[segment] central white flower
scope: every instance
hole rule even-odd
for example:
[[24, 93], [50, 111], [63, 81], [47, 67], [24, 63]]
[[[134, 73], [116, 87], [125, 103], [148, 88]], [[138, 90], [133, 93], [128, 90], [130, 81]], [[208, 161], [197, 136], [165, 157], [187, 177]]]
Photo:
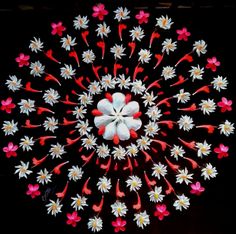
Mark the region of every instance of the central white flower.
[[103, 135], [103, 138], [107, 140], [113, 140], [116, 144], [120, 140], [122, 141], [127, 140], [131, 137], [136, 135], [135, 131], [136, 131], [141, 127], [142, 123], [139, 118], [139, 106], [138, 102], [134, 101], [130, 101], [125, 95], [119, 92], [116, 92], [108, 98], [105, 98], [99, 101], [97, 105], [97, 115], [94, 119], [94, 124], [99, 130], [100, 135]]

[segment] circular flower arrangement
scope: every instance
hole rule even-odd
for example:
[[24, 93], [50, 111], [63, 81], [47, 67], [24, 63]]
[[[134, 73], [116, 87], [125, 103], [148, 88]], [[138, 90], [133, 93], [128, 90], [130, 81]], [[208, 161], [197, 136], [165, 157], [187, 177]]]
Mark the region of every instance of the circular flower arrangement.
[[[4, 97], [1, 102], [1, 111], [8, 113], [8, 118], [2, 122], [2, 130], [9, 142], [2, 148], [7, 158], [15, 158], [20, 160], [15, 167], [15, 174], [20, 178], [28, 181], [26, 194], [33, 198], [42, 197], [49, 215], [57, 216], [61, 212], [67, 224], [75, 227], [85, 220], [88, 229], [95, 233], [102, 230], [105, 222], [102, 217], [105, 210], [111, 213], [111, 220], [107, 222], [114, 228], [114, 232], [125, 231], [128, 220], [127, 216], [132, 217], [138, 228], [143, 228], [150, 224], [151, 215], [162, 220], [174, 210], [183, 211], [190, 206], [190, 196], [199, 195], [204, 191], [205, 181], [216, 177], [217, 171], [210, 161], [216, 154], [219, 159], [228, 156], [228, 147], [224, 139], [234, 132], [234, 124], [225, 118], [214, 118], [214, 113], [223, 114], [231, 110], [232, 101], [220, 94], [227, 89], [228, 79], [221, 75], [215, 75], [221, 65], [215, 56], [207, 56], [207, 43], [203, 40], [191, 41], [191, 34], [186, 27], [174, 28], [172, 19], [167, 16], [158, 16], [154, 24], [150, 21], [151, 15], [142, 10], [133, 14], [135, 25], [128, 23], [132, 16], [128, 8], [120, 7], [113, 12], [108, 12], [103, 4], [97, 4], [93, 9], [92, 17], [84, 15], [78, 15], [73, 22], [75, 33], [69, 33], [62, 22], [51, 23], [52, 33], [56, 42], [50, 48], [39, 38], [34, 37], [29, 44], [32, 55], [24, 51], [14, 60], [22, 73], [10, 74], [5, 83], [11, 97]], [[114, 14], [114, 21], [108, 25], [105, 20], [108, 14]], [[172, 38], [165, 36], [172, 27], [174, 31]], [[149, 200], [153, 208], [145, 206], [143, 200]], [[212, 138], [213, 133], [218, 136], [217, 141]], [[201, 140], [196, 139], [197, 134]]]

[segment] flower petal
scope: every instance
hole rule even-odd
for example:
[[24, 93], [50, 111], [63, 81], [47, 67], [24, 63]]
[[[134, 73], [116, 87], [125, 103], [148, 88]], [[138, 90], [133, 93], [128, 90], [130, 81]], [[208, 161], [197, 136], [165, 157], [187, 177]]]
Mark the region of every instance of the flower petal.
[[110, 123], [105, 127], [105, 131], [103, 135], [103, 138], [107, 140], [112, 140], [114, 136], [116, 133], [116, 125], [115, 121], [114, 121]]
[[101, 127], [100, 126], [109, 124], [113, 119], [113, 117], [106, 115], [102, 115], [104, 116], [98, 116], [94, 118], [94, 123], [97, 128]]
[[113, 106], [114, 108], [117, 112], [121, 110], [125, 105], [125, 95], [119, 92], [117, 92], [112, 95], [113, 102]]
[[128, 140], [130, 137], [130, 133], [128, 127], [122, 122], [120, 122], [117, 126], [117, 133], [118, 135], [120, 140], [125, 141], [123, 140]]
[[141, 120], [139, 119], [135, 119], [132, 117], [125, 117], [124, 119], [125, 121], [126, 126], [127, 124], [128, 129], [132, 129], [136, 131], [136, 130], [140, 129], [140, 128], [142, 124]]
[[112, 103], [110, 102], [106, 99], [103, 99], [99, 101], [97, 105], [97, 109], [103, 113], [107, 115], [115, 114], [114, 113], [114, 111]]
[[126, 115], [131, 116], [137, 112], [139, 111], [139, 105], [136, 101], [132, 101], [130, 102], [126, 105], [124, 107], [122, 111], [122, 115]]

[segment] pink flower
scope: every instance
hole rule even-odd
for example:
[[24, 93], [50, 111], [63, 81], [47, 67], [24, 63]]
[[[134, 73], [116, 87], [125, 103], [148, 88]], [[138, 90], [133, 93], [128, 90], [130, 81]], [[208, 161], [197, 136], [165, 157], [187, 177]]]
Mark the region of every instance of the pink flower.
[[18, 148], [18, 146], [13, 144], [14, 143], [10, 142], [7, 144], [9, 145], [3, 148], [3, 152], [4, 152], [6, 153], [6, 157], [9, 158], [12, 156], [12, 157], [16, 157], [17, 155], [16, 151]]
[[62, 23], [63, 22], [59, 22], [57, 23], [51, 23], [52, 30], [51, 33], [53, 35], [57, 35], [61, 37], [63, 33], [63, 31], [67, 30], [65, 29], [67, 28], [63, 26]]
[[41, 192], [39, 190], [39, 184], [34, 184], [36, 185], [29, 184], [28, 187], [28, 191], [25, 193], [28, 195], [30, 195], [33, 199], [41, 194]]
[[211, 69], [214, 73], [216, 70], [218, 65], [219, 66], [220, 66], [220, 62], [216, 60], [218, 59], [215, 57], [211, 57], [213, 58], [208, 58], [207, 61], [208, 62], [206, 66], [207, 69]]
[[126, 229], [125, 224], [126, 226], [126, 221], [122, 219], [119, 217], [114, 221], [112, 221], [112, 226], [114, 227], [114, 231], [117, 232], [121, 231], [125, 231]]
[[214, 152], [218, 154], [217, 156], [219, 160], [220, 159], [224, 157], [228, 157], [228, 153], [229, 147], [224, 145], [225, 144], [220, 144], [219, 147], [214, 148]]
[[181, 40], [187, 41], [189, 36], [192, 34], [186, 30], [188, 29], [184, 27], [185, 28], [183, 28], [180, 30], [176, 30], [177, 34], [178, 34], [178, 38], [176, 39]]
[[78, 222], [82, 219], [81, 218], [80, 215], [79, 217], [77, 211], [72, 212], [74, 213], [67, 213], [67, 217], [68, 219], [66, 223], [69, 225], [73, 225], [71, 226], [76, 227]]
[[105, 9], [105, 5], [100, 3], [101, 4], [98, 4], [94, 6], [93, 7], [93, 11], [94, 11], [92, 15], [94, 17], [98, 17], [99, 20], [103, 20], [105, 15], [109, 14], [107, 13], [109, 12]]
[[18, 64], [19, 67], [28, 66], [29, 66], [29, 62], [30, 56], [28, 55], [26, 55], [22, 53], [21, 54], [20, 52], [19, 57], [18, 56], [15, 60]]
[[206, 190], [205, 189], [203, 186], [202, 188], [200, 182], [197, 182], [194, 184], [189, 185], [191, 186], [191, 190], [190, 193], [192, 194], [199, 195]]
[[149, 13], [145, 13], [143, 10], [139, 10], [141, 11], [134, 17], [139, 20], [138, 21], [139, 24], [148, 23], [148, 19], [150, 15]]
[[16, 105], [13, 103], [12, 102], [12, 98], [10, 97], [5, 100], [3, 100], [1, 101], [2, 107], [1, 105], [1, 110], [6, 111], [6, 113], [11, 113], [12, 109], [15, 108]]
[[157, 204], [156, 207], [156, 211], [154, 212], [154, 216], [158, 217], [159, 220], [163, 220], [165, 216], [169, 216], [170, 213], [167, 209], [166, 205], [164, 204]]
[[232, 109], [231, 104], [232, 106], [232, 100], [227, 100], [227, 98], [223, 97], [222, 97], [221, 101], [216, 104], [220, 107], [221, 107], [221, 112], [231, 111]]

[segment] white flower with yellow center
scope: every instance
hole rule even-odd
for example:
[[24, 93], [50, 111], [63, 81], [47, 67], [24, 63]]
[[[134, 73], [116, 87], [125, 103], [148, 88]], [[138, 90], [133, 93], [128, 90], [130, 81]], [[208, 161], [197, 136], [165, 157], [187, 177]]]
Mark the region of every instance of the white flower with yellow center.
[[158, 178], [159, 179], [162, 177], [160, 176], [164, 177], [167, 173], [167, 166], [159, 162], [158, 164], [154, 164], [152, 168], [153, 171], [152, 176], [154, 176]]
[[130, 77], [125, 77], [124, 73], [123, 75], [122, 73], [121, 76], [120, 74], [118, 79], [117, 77], [117, 82], [118, 86], [120, 89], [121, 91], [124, 87], [124, 89], [129, 89], [130, 84], [131, 85], [130, 81], [131, 81]]
[[73, 21], [74, 28], [78, 30], [82, 29], [86, 29], [88, 28], [88, 24], [89, 20], [88, 20], [87, 16], [84, 16], [78, 15]]
[[206, 49], [207, 45], [205, 41], [203, 40], [198, 40], [200, 41], [195, 41], [193, 45], [193, 50], [197, 52], [196, 53], [198, 54], [199, 57], [201, 54], [206, 54], [207, 50]]
[[108, 177], [102, 176], [104, 177], [99, 178], [99, 180], [97, 184], [98, 188], [98, 190], [102, 192], [103, 193], [108, 193], [112, 186], [111, 183], [111, 179], [106, 178]]
[[61, 73], [60, 75], [65, 79], [72, 79], [73, 75], [74, 77], [76, 73], [75, 74], [76, 70], [74, 69], [73, 69], [72, 65], [69, 65], [65, 64], [63, 68], [62, 66], [60, 69]]
[[204, 177], [204, 180], [208, 180], [206, 179], [210, 180], [211, 178], [215, 178], [218, 173], [215, 167], [213, 167], [211, 163], [207, 163], [206, 166], [200, 171], [202, 172], [201, 175], [202, 176]]
[[185, 92], [184, 89], [181, 89], [178, 94], [177, 94], [173, 97], [177, 98], [177, 102], [180, 103], [185, 103], [189, 101], [190, 99], [191, 94], [189, 92]]
[[114, 147], [114, 150], [112, 152], [114, 159], [122, 160], [125, 159], [126, 154], [126, 150], [121, 146], [119, 145], [118, 147]]
[[82, 54], [83, 62], [88, 63], [86, 64], [93, 63], [93, 61], [94, 61], [96, 57], [93, 51], [91, 50], [86, 50], [88, 51], [84, 51]]
[[136, 80], [132, 83], [132, 87], [131, 92], [132, 92], [136, 95], [137, 94], [142, 94], [145, 90], [145, 86], [142, 82], [141, 80]]
[[137, 146], [135, 144], [131, 143], [130, 145], [126, 147], [127, 151], [127, 155], [131, 157], [136, 157], [139, 151]]
[[169, 39], [164, 39], [166, 40], [162, 43], [163, 49], [162, 47], [162, 52], [166, 52], [167, 54], [168, 56], [170, 51], [171, 52], [172, 52], [176, 50], [177, 48], [176, 41], [174, 42], [173, 43], [171, 38]]
[[30, 99], [26, 100], [27, 99], [21, 99], [21, 100], [18, 104], [20, 107], [20, 113], [26, 113], [24, 114], [29, 115], [29, 113], [34, 111], [36, 110], [35, 107], [35, 101]]
[[3, 128], [2, 126], [3, 131], [5, 134], [5, 136], [10, 135], [14, 135], [18, 130], [18, 126], [17, 128], [18, 123], [17, 122], [13, 122], [15, 121], [13, 120], [9, 121], [4, 121], [3, 124]]
[[46, 131], [48, 130], [54, 133], [55, 130], [58, 129], [58, 120], [53, 117], [46, 117], [48, 118], [44, 121], [43, 125]]
[[32, 52], [39, 53], [37, 52], [42, 51], [43, 47], [43, 41], [42, 43], [40, 38], [38, 38], [34, 37], [33, 40], [30, 41], [30, 43], [29, 48], [30, 48]]
[[58, 143], [54, 145], [51, 145], [51, 147], [49, 151], [49, 152], [52, 157], [52, 159], [57, 158], [62, 158], [60, 157], [67, 152], [64, 150], [64, 146]]
[[149, 63], [150, 59], [151, 59], [152, 53], [151, 54], [150, 50], [145, 49], [141, 49], [138, 54], [139, 55], [139, 59], [138, 59], [142, 64], [145, 63]]
[[145, 136], [141, 136], [141, 139], [138, 139], [137, 142], [138, 147], [142, 150], [146, 150], [150, 148], [151, 147], [149, 147], [151, 143], [151, 139], [149, 137]]
[[179, 168], [178, 173], [176, 176], [176, 183], [178, 183], [182, 184], [184, 181], [187, 185], [192, 182], [191, 181], [193, 178], [193, 174], [189, 174], [188, 171], [188, 169], [186, 168], [182, 169], [184, 170], [180, 170]]
[[115, 46], [111, 47], [110, 52], [114, 54], [114, 58], [117, 59], [121, 59], [121, 57], [127, 55], [124, 53], [125, 49], [122, 44], [120, 45], [115, 44]]
[[125, 216], [128, 210], [126, 205], [125, 204], [125, 203], [118, 201], [117, 201], [111, 205], [112, 210], [112, 214], [116, 216], [117, 217], [121, 217]]
[[220, 134], [225, 134], [223, 135], [229, 136], [229, 135], [234, 133], [234, 128], [235, 130], [234, 123], [232, 123], [227, 120], [225, 122], [219, 125], [218, 129], [220, 130]]
[[171, 156], [172, 156], [177, 160], [180, 158], [178, 157], [183, 157], [185, 153], [185, 152], [182, 146], [180, 146], [174, 145], [171, 149]]
[[80, 94], [78, 99], [80, 102], [80, 104], [86, 107], [87, 105], [91, 105], [93, 103], [93, 99], [91, 95], [86, 93], [87, 92], [83, 92], [83, 94]]
[[38, 183], [43, 184], [41, 185], [48, 184], [50, 182], [52, 182], [52, 179], [51, 181], [52, 174], [48, 172], [49, 171], [45, 168], [43, 169], [41, 169], [37, 174], [38, 176], [36, 178]]
[[150, 120], [148, 124], [143, 127], [145, 127], [145, 131], [144, 129], [146, 135], [152, 137], [154, 137], [155, 134], [156, 136], [159, 130], [160, 130], [157, 123], [156, 122], [152, 122]]
[[109, 25], [108, 27], [104, 21], [102, 24], [98, 24], [98, 28], [96, 29], [97, 35], [98, 36], [100, 36], [103, 40], [103, 37], [108, 37], [108, 35], [111, 31]]
[[150, 220], [149, 216], [146, 211], [145, 211], [138, 213], [134, 214], [134, 221], [136, 221], [137, 226], [143, 229], [146, 226], [150, 224]]
[[33, 144], [34, 146], [35, 140], [34, 142], [33, 137], [24, 136], [24, 137], [20, 139], [20, 144], [19, 144], [23, 151], [31, 151], [32, 149]]
[[84, 118], [84, 114], [88, 113], [87, 112], [85, 108], [83, 107], [85, 106], [76, 106], [72, 113], [77, 119], [83, 119]]
[[63, 205], [59, 203], [61, 202], [60, 201], [59, 199], [55, 200], [57, 201], [49, 200], [51, 202], [46, 205], [48, 214], [50, 214], [54, 216], [58, 215], [57, 214], [62, 212], [61, 210]]
[[129, 176], [129, 179], [126, 180], [127, 187], [129, 187], [130, 191], [137, 191], [141, 188], [142, 184], [142, 183], [141, 179], [137, 176]]
[[201, 80], [204, 78], [202, 77], [204, 73], [204, 68], [202, 68], [198, 65], [196, 66], [191, 66], [191, 68], [193, 69], [189, 70], [190, 74], [190, 77], [192, 77], [192, 81], [195, 81], [195, 79], [200, 80]]
[[103, 222], [101, 218], [99, 217], [94, 216], [93, 218], [89, 218], [89, 221], [87, 225], [88, 225], [88, 229], [91, 229], [91, 231], [96, 232], [98, 232], [102, 230], [103, 226]]
[[72, 49], [70, 48], [74, 46], [78, 43], [75, 42], [76, 38], [72, 38], [70, 35], [66, 35], [68, 36], [61, 38], [62, 48], [63, 48], [67, 51], [69, 51]]
[[160, 26], [159, 27], [166, 30], [171, 28], [172, 23], [173, 25], [172, 19], [167, 16], [168, 15], [164, 16], [163, 15], [160, 17], [155, 19], [157, 20], [156, 26]]
[[71, 205], [74, 209], [78, 211], [80, 210], [84, 210], [84, 207], [89, 205], [87, 203], [87, 198], [83, 196], [81, 196], [78, 194], [76, 194], [76, 197], [73, 197], [71, 198], [73, 202], [72, 201]]
[[109, 156], [110, 154], [110, 149], [109, 149], [107, 144], [106, 146], [103, 142], [102, 145], [98, 146], [97, 147], [96, 153], [98, 154], [98, 157], [103, 158], [105, 158]]
[[86, 135], [90, 132], [91, 132], [92, 127], [89, 127], [89, 123], [87, 118], [85, 121], [79, 121], [75, 127], [77, 130], [78, 128], [79, 133], [81, 136]]
[[177, 122], [179, 125], [179, 129], [183, 129], [185, 131], [189, 131], [194, 127], [193, 120], [192, 118], [186, 115], [182, 115], [178, 121]]
[[158, 95], [154, 96], [153, 92], [150, 93], [146, 92], [141, 98], [145, 100], [143, 102], [145, 107], [149, 105], [150, 106], [154, 105], [155, 103], [154, 101], [156, 100], [157, 96]]
[[125, 7], [123, 8], [124, 7], [119, 7], [114, 11], [115, 15], [114, 19], [117, 19], [118, 23], [119, 22], [123, 20], [129, 19], [130, 17], [129, 15], [130, 11], [127, 11], [129, 10]]
[[198, 157], [207, 156], [210, 154], [211, 150], [211, 144], [209, 144], [205, 141], [202, 143], [198, 142], [196, 143], [197, 153]]
[[72, 180], [76, 182], [77, 181], [81, 179], [83, 175], [84, 172], [83, 172], [82, 168], [81, 168], [77, 166], [72, 166], [69, 170], [68, 168], [68, 173], [69, 171], [68, 176], [69, 180]]
[[27, 168], [29, 168], [29, 162], [24, 163], [23, 161], [20, 161], [20, 165], [15, 166], [16, 169], [14, 174], [18, 174], [19, 178], [19, 179], [24, 178], [26, 178], [27, 180], [28, 175], [29, 175], [33, 172]]
[[176, 197], [179, 198], [174, 202], [173, 206], [174, 206], [176, 210], [178, 210], [182, 211], [182, 209], [187, 209], [189, 207], [190, 203], [189, 201], [190, 199], [183, 194]]
[[164, 197], [166, 196], [160, 193], [162, 193], [162, 187], [158, 187], [156, 186], [153, 188], [155, 189], [149, 192], [148, 193], [150, 201], [155, 203], [162, 202]]
[[95, 95], [96, 94], [100, 94], [102, 92], [101, 87], [99, 82], [95, 81], [93, 81], [93, 83], [92, 81], [88, 87], [90, 94]]
[[51, 88], [48, 90], [46, 90], [43, 96], [45, 103], [47, 103], [52, 106], [60, 101], [57, 100], [60, 98], [59, 92], [58, 94], [58, 91], [55, 90]]
[[209, 114], [214, 112], [216, 109], [216, 105], [213, 99], [209, 99], [205, 100], [201, 100], [201, 103], [199, 105], [203, 114], [205, 114], [209, 115]]
[[110, 74], [106, 74], [108, 75], [102, 76], [101, 85], [104, 89], [106, 92], [107, 90], [108, 89], [114, 89], [116, 84], [116, 83], [115, 79], [112, 79], [112, 76]]
[[30, 66], [29, 68], [31, 69], [30, 74], [34, 76], [34, 77], [38, 76], [39, 77], [43, 76], [41, 75], [45, 73], [44, 72], [45, 66], [40, 63], [42, 62], [38, 61], [35, 61], [37, 62], [32, 62], [31, 61]]
[[221, 90], [225, 90], [227, 87], [228, 83], [227, 78], [223, 78], [222, 76], [217, 76], [217, 77], [212, 79], [214, 80], [210, 83], [213, 84], [213, 88], [220, 92]]
[[161, 76], [163, 76], [165, 80], [171, 79], [175, 77], [176, 75], [175, 70], [176, 69], [170, 66], [165, 66], [167, 67], [163, 67], [162, 73]]
[[92, 134], [88, 134], [86, 138], [81, 139], [82, 143], [82, 147], [83, 146], [87, 149], [93, 149], [96, 144], [96, 139], [98, 138], [94, 138], [96, 137]]
[[156, 121], [160, 119], [161, 115], [162, 116], [160, 108], [159, 110], [158, 107], [154, 106], [151, 107], [149, 107], [147, 113], [146, 111], [146, 115], [150, 118], [151, 118], [152, 121]]
[[132, 41], [136, 40], [141, 41], [141, 39], [145, 36], [144, 33], [143, 29], [139, 26], [137, 27], [133, 27], [132, 31], [131, 29], [130, 32], [130, 36], [132, 37]]
[[8, 89], [14, 92], [20, 89], [22, 86], [21, 82], [22, 80], [17, 78], [14, 74], [13, 76], [10, 75], [8, 80], [6, 80], [6, 81], [5, 85], [6, 84]]

